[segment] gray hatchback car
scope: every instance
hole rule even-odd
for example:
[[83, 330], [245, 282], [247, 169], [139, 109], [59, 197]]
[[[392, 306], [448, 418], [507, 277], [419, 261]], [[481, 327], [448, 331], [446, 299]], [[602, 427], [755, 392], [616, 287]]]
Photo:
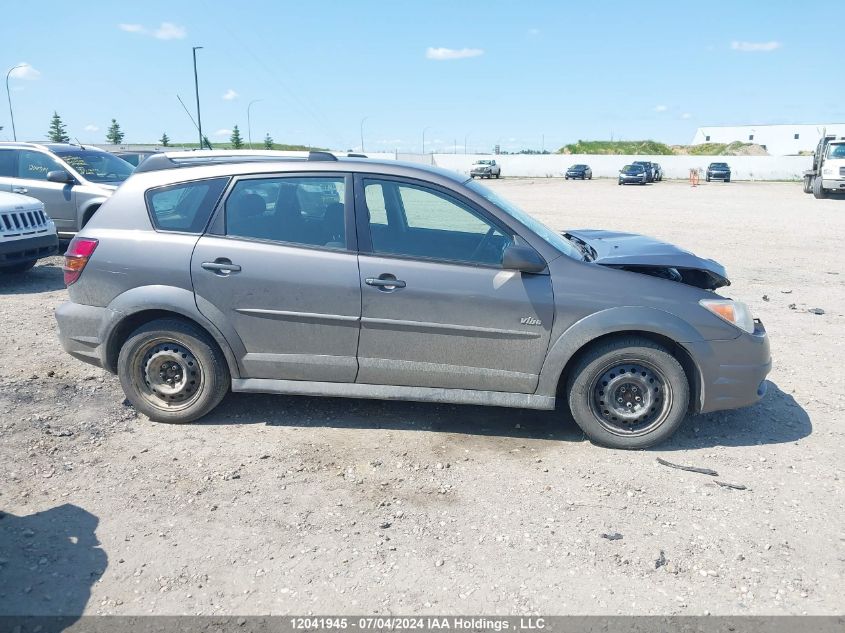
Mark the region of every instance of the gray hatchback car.
[[210, 412], [228, 391], [398, 399], [548, 409], [568, 410], [590, 440], [613, 448], [642, 448], [669, 438], [688, 414], [747, 406], [762, 398], [771, 364], [767, 334], [745, 305], [714, 293], [729, 282], [720, 264], [647, 237], [594, 230], [555, 232], [480, 184], [456, 173], [415, 165], [312, 153], [309, 157], [243, 156], [196, 152], [151, 156], [113, 195], [67, 249], [64, 272], [71, 299], [57, 310], [61, 341], [71, 355], [117, 373], [127, 397], [137, 410], [159, 422], [190, 422]]

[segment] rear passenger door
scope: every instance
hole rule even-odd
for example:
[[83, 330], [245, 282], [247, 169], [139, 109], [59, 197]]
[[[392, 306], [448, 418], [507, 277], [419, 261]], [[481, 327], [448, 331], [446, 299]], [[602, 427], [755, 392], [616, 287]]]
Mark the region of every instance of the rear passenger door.
[[354, 382], [358, 369], [356, 357], [361, 306], [361, 296], [353, 219], [351, 177], [343, 174], [317, 174], [310, 173], [238, 178], [232, 183], [209, 228], [198, 242], [192, 258], [191, 269], [198, 309], [225, 333], [233, 332], [240, 342], [239, 360], [244, 378], [255, 378], [341, 382]]

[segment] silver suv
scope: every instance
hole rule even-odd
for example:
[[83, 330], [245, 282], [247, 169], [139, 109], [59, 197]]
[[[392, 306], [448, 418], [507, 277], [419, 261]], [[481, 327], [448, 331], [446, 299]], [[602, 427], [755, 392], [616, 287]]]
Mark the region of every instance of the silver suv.
[[85, 225], [101, 205], [132, 172], [133, 166], [112, 154], [87, 146], [56, 143], [24, 143], [2, 142], [0, 146], [0, 190], [27, 195], [43, 202], [47, 214], [55, 222], [59, 237], [66, 238], [71, 237]]
[[71, 299], [56, 311], [63, 347], [73, 356], [117, 373], [127, 397], [137, 410], [157, 421], [188, 422], [209, 413], [229, 391], [378, 398], [552, 409], [560, 401], [592, 441], [619, 448], [641, 448], [668, 438], [689, 413], [740, 407], [756, 402], [763, 394], [771, 364], [767, 334], [745, 305], [712, 292], [729, 283], [720, 264], [647, 237], [603, 231], [553, 231], [475, 181], [453, 172], [396, 162], [346, 158], [318, 152], [302, 158], [176, 153], [149, 157], [70, 244], [64, 269]]

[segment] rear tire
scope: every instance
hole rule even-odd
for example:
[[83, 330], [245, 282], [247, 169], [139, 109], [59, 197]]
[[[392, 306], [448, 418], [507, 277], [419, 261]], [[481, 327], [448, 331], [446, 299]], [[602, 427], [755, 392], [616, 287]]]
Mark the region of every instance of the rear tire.
[[804, 193], [809, 194], [813, 192], [813, 184], [814, 176], [804, 176], [803, 181], [803, 189]]
[[227, 393], [230, 385], [230, 375], [226, 361], [218, 346], [208, 334], [193, 324], [174, 319], [159, 319], [143, 325], [130, 335], [121, 348], [118, 358], [118, 375], [126, 397], [139, 412], [156, 422], [179, 423], [191, 422], [205, 415], [215, 408]]
[[814, 177], [813, 188], [813, 194], [816, 199], [823, 199], [827, 197], [827, 193], [822, 185], [823, 183], [822, 178], [818, 177]]
[[496, 175], [496, 179], [499, 179], [500, 177], [500, 173], [497, 173]]
[[37, 262], [37, 260], [30, 261], [22, 262], [19, 263], [0, 267], [0, 273], [17, 274], [23, 273], [33, 268]]
[[608, 447], [622, 449], [642, 449], [659, 443], [669, 438], [685, 420], [689, 401], [689, 387], [686, 375], [680, 363], [662, 346], [648, 339], [635, 336], [624, 336], [607, 340], [587, 349], [576, 362], [567, 381], [567, 399], [574, 420], [592, 442]]

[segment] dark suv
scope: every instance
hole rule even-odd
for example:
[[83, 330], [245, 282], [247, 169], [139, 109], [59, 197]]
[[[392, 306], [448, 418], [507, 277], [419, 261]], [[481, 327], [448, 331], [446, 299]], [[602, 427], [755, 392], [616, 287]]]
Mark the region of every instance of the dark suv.
[[709, 165], [706, 171], [706, 181], [709, 182], [712, 180], [722, 180], [725, 182], [731, 182], [731, 171], [729, 165], [723, 162], [714, 162]]
[[632, 164], [642, 166], [646, 174], [646, 182], [655, 182], [655, 164], [649, 161], [633, 161]]
[[771, 363], [766, 332], [745, 305], [712, 292], [729, 284], [723, 266], [657, 240], [630, 234], [589, 230], [557, 233], [469, 177], [454, 172], [393, 161], [342, 159], [321, 152], [302, 159], [239, 155], [199, 158], [189, 152], [148, 157], [71, 243], [65, 257], [65, 278], [71, 299], [57, 310], [61, 341], [71, 355], [117, 373], [129, 402], [154, 421], [187, 422], [209, 413], [229, 391], [396, 399], [550, 409], [560, 402], [593, 441], [618, 448], [642, 448], [668, 438], [688, 414], [749, 405], [762, 397]]

